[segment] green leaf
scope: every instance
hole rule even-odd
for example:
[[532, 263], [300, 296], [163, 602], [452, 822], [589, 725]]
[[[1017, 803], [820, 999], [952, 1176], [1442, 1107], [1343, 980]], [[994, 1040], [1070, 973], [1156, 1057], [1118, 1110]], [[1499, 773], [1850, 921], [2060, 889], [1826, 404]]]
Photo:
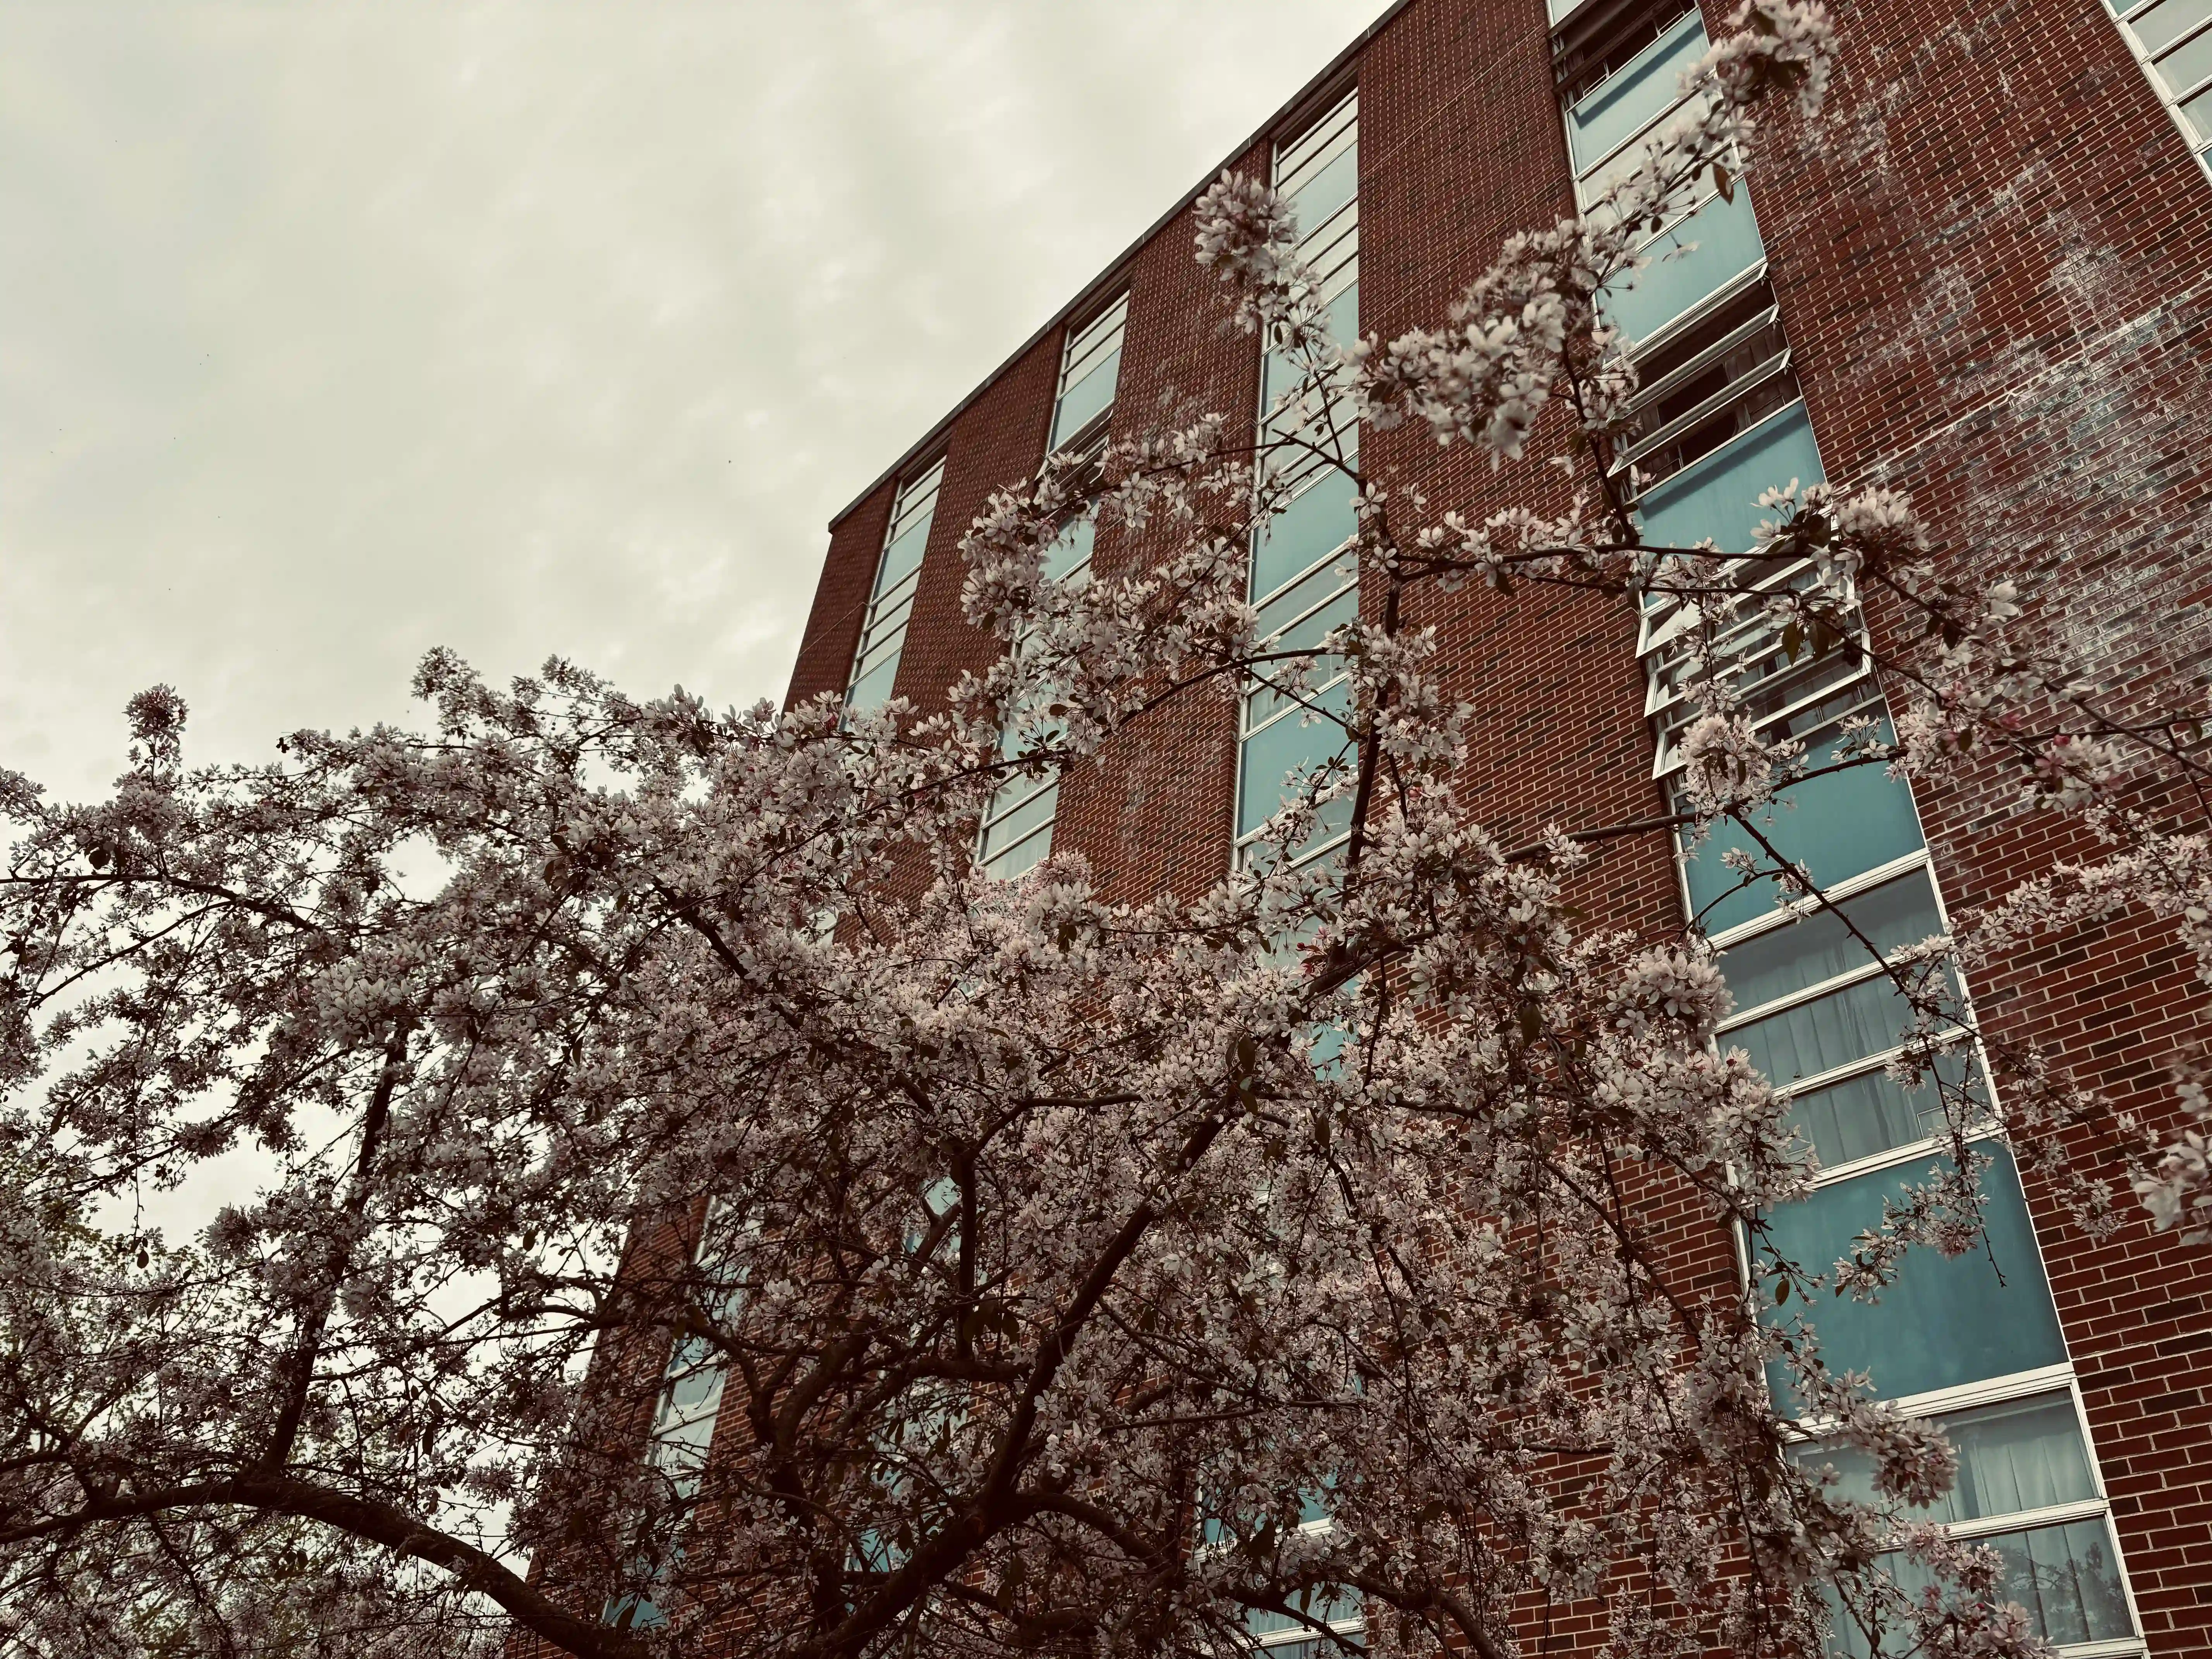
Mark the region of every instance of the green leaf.
[[1734, 181], [1727, 168], [1719, 163], [1715, 163], [1713, 170], [1715, 185], [1724, 202], [1733, 205]]
[[1775, 1289], [1774, 1298], [1778, 1305], [1786, 1303], [1791, 1292], [1790, 1281], [1784, 1276], [1778, 1279]]

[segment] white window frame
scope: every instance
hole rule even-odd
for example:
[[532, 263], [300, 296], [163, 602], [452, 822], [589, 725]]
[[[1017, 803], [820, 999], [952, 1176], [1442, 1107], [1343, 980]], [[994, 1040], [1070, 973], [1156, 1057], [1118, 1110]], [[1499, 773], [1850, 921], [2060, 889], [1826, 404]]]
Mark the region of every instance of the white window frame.
[[[1249, 717], [1254, 701], [1272, 690], [1267, 685], [1249, 685], [1241, 690], [1238, 702], [1238, 762], [1232, 799], [1231, 827], [1243, 823], [1247, 769], [1243, 763], [1245, 744], [1279, 721], [1315, 714], [1316, 723], [1335, 723], [1333, 716], [1316, 713], [1307, 706], [1350, 678], [1349, 667], [1305, 690], [1305, 702], [1292, 701], [1255, 722]], [[1360, 587], [1356, 567], [1322, 598], [1283, 621], [1261, 643], [1282, 637], [1299, 623]], [[1347, 539], [1253, 601], [1255, 610], [1263, 608], [1343, 557], [1352, 542]], [[1252, 847], [1267, 839], [1273, 816], [1234, 837], [1234, 867], [1247, 868]], [[1287, 867], [1298, 868], [1335, 850], [1349, 839], [1349, 826], [1314, 847], [1300, 851]], [[1262, 787], [1280, 787], [1280, 779]]]
[[[2092, 1437], [2077, 1373], [2070, 1359], [2062, 1363], [1884, 1401], [1899, 1416], [1934, 1419], [1988, 1406], [2063, 1395], [2070, 1404], [2094, 1496], [2085, 1499], [1937, 1524], [1947, 1536], [1969, 1541], [2090, 1520], [2103, 1520], [2112, 1547], [2113, 1563], [2127, 1613], [2136, 1636], [2052, 1646], [2069, 1659], [2110, 1659], [2147, 1652], [2142, 1620], [2115, 1524], [2109, 1492]], [[1836, 1428], [1834, 1419], [1807, 1419], [1792, 1443], [1818, 1443]]]
[[2122, 38], [2203, 172], [2212, 179], [2212, 118], [2208, 118], [2208, 129], [2201, 137], [2193, 129], [2193, 124], [2182, 106], [2212, 88], [2212, 75], [2209, 75], [2179, 92], [2172, 90], [2156, 63], [2212, 29], [2212, 16], [2185, 31], [2153, 58], [2130, 20], [2148, 14], [2158, 0], [2104, 0], [2106, 11], [2119, 28]]
[[[927, 541], [933, 532], [934, 514], [941, 493], [946, 459], [941, 454], [933, 464], [912, 474], [898, 485], [844, 691], [848, 705], [860, 682], [885, 661], [892, 662], [891, 684], [884, 700], [896, 694], [896, 668], [927, 562]], [[914, 567], [887, 592], [882, 588], [889, 553], [904, 532], [920, 521], [924, 547]]]

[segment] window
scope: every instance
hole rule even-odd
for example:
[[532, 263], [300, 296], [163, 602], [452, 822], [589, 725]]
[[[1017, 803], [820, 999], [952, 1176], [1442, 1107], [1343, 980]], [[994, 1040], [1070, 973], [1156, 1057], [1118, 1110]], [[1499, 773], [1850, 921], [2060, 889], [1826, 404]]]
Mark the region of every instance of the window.
[[[1357, 1647], [1364, 1629], [1363, 1600], [1358, 1590], [1341, 1587], [1334, 1596], [1317, 1587], [1291, 1599], [1297, 1613], [1249, 1607], [1244, 1616], [1247, 1659], [1328, 1659], [1342, 1651], [1337, 1642], [1315, 1630], [1317, 1624]], [[1201, 1528], [1201, 1553], [1224, 1548], [1237, 1542], [1249, 1543], [1262, 1517], [1249, 1517], [1243, 1532], [1216, 1514], [1209, 1514]], [[1295, 1532], [1308, 1537], [1328, 1534], [1334, 1528], [1324, 1493], [1305, 1493]]]
[[[979, 836], [977, 860], [990, 876], [1008, 879], [1030, 869], [1049, 854], [1056, 817], [1060, 775], [1054, 771], [1042, 778], [1012, 775], [1000, 786], [988, 806]], [[1095, 520], [1088, 514], [1070, 521], [1048, 552], [1044, 573], [1051, 578], [1078, 586], [1088, 580], [1095, 527]], [[1016, 734], [1010, 723], [1001, 737], [1001, 753], [1011, 760], [1018, 752]]]
[[[1951, 1535], [1995, 1548], [2006, 1567], [2000, 1595], [2026, 1610], [2036, 1635], [2060, 1648], [2133, 1641], [2135, 1627], [2102, 1486], [2083, 1437], [2078, 1400], [2070, 1386], [1951, 1412], [1913, 1407], [1936, 1416], [1960, 1455], [1959, 1478], [1953, 1492], [1913, 1516], [1941, 1524]], [[1874, 1501], [1872, 1460], [1850, 1449], [1809, 1443], [1794, 1449], [1793, 1459], [1808, 1468], [1832, 1470], [1838, 1494]], [[1832, 1652], [1855, 1659], [1873, 1659], [1867, 1634], [1832, 1593]], [[1883, 1572], [1908, 1593], [1917, 1593], [1931, 1581], [1926, 1568], [1893, 1556], [1883, 1562]]]
[[879, 706], [890, 698], [945, 465], [942, 459], [899, 487], [845, 697], [848, 709], [864, 710]]
[[[1052, 428], [1052, 448], [1076, 453], [1094, 477], [1108, 442], [1127, 308], [1126, 291], [1088, 323], [1067, 331]], [[1060, 777], [1055, 771], [1042, 778], [1010, 776], [994, 794], [979, 835], [976, 860], [988, 874], [1002, 879], [1019, 876], [1050, 854]], [[1096, 520], [1087, 514], [1069, 521], [1046, 555], [1045, 575], [1077, 586], [1088, 580]], [[1016, 738], [1010, 723], [1002, 738], [1002, 755], [1014, 758]]]
[[[683, 1562], [682, 1534], [708, 1462], [727, 1369], [715, 1346], [698, 1336], [682, 1336], [672, 1346], [647, 1443], [646, 1463], [666, 1479], [676, 1501], [675, 1520], [661, 1537], [640, 1539], [635, 1547], [654, 1595], [672, 1581]], [[704, 1312], [720, 1322], [735, 1316], [741, 1294], [727, 1249], [732, 1241], [730, 1212], [719, 1199], [710, 1203], [694, 1261]], [[665, 1610], [643, 1591], [611, 1597], [603, 1611], [602, 1622], [618, 1629], [648, 1629], [666, 1624]]]
[[1680, 17], [1696, 9], [1695, 0], [1550, 0], [1554, 74], [1563, 102], [1572, 105], [1640, 55], [1652, 41], [1665, 35]]
[[[1969, 1115], [1984, 1205], [1986, 1250], [1951, 1258], [1911, 1250], [1878, 1302], [1825, 1297], [1814, 1323], [1829, 1367], [1870, 1373], [1885, 1395], [1915, 1413], [1945, 1413], [1963, 1453], [1960, 1486], [1937, 1518], [1958, 1533], [1988, 1538], [2008, 1563], [2008, 1588], [2052, 1643], [2104, 1653], [2141, 1650], [2061, 1331], [2010, 1149], [1975, 1120], [1990, 1087], [1978, 1052], [1964, 1042], [1909, 1091], [1887, 1076], [1911, 1014], [1889, 970], [1896, 953], [1943, 929], [1942, 905], [1909, 787], [1877, 767], [1858, 767], [1790, 786], [1759, 830], [1785, 859], [1802, 864], [1843, 916], [1809, 901], [1780, 906], [1771, 880], [1744, 883], [1723, 860], [1754, 842], [1740, 826], [1721, 825], [1679, 860], [1686, 911], [1714, 942], [1737, 1007], [1717, 1036], [1790, 1091], [1794, 1118], [1821, 1162], [1812, 1193], [1764, 1219], [1766, 1249], [1813, 1273], [1827, 1273], [1882, 1216], [1885, 1200], [1924, 1178], [1949, 1129], [1943, 1091]], [[1824, 477], [1747, 191], [1717, 187], [1643, 252], [1665, 258], [1629, 276], [1603, 297], [1608, 319], [1634, 342], [1640, 386], [1611, 463], [1651, 544], [1751, 551], [1765, 488]], [[1686, 106], [1679, 78], [1706, 48], [1702, 21], [1689, 0], [1551, 0], [1554, 63], [1579, 201], [1587, 215], [1637, 162], [1650, 137]], [[1764, 732], [1802, 739], [1812, 770], [1837, 760], [1845, 719], [1863, 716], [1887, 736], [1887, 706], [1866, 660], [1856, 594], [1832, 596], [1839, 639], [1786, 641], [1758, 605], [1763, 593], [1811, 584], [1811, 567], [1747, 568], [1741, 606], [1711, 597], [1713, 670]], [[1684, 695], [1699, 608], [1660, 599], [1646, 606], [1640, 640], [1657, 777], [1679, 804], [1680, 737], [1697, 712]], [[2212, 13], [2212, 0], [2153, 0], [2130, 18], [2154, 67], [2174, 61], [2168, 92], [2191, 97], [2212, 65], [2181, 55]], [[1846, 1485], [1868, 1479], [1811, 1425], [1804, 1458], [1833, 1461]], [[1807, 1316], [1770, 1295], [1757, 1298], [1771, 1323], [1790, 1328]], [[1966, 1023], [1966, 988], [1947, 975], [1938, 1005]], [[1844, 1622], [1833, 1650], [1872, 1659]], [[1787, 1405], [1793, 1393], [1786, 1367], [1772, 1368], [1768, 1386]]]
[[1082, 439], [1104, 429], [1115, 393], [1127, 311], [1126, 292], [1085, 325], [1068, 331], [1063, 349], [1063, 362], [1056, 393], [1050, 447], [1054, 450], [1079, 447]]
[[[1249, 593], [1258, 610], [1263, 650], [1308, 651], [1333, 629], [1358, 617], [1357, 563], [1346, 547], [1357, 528], [1353, 484], [1344, 466], [1357, 464], [1359, 430], [1347, 404], [1326, 381], [1316, 385], [1312, 362], [1270, 342], [1263, 356], [1260, 437], [1263, 448], [1289, 441], [1293, 447], [1269, 455], [1260, 485], [1271, 511], [1254, 533]], [[1285, 673], [1255, 672], [1242, 697], [1235, 829], [1237, 860], [1244, 864], [1264, 853], [1266, 826], [1290, 801], [1304, 794], [1319, 767], [1350, 767], [1357, 750], [1348, 730], [1350, 683], [1340, 661], [1315, 662], [1300, 696]], [[1348, 346], [1358, 337], [1358, 93], [1355, 88], [1274, 150], [1273, 183], [1292, 204], [1299, 228], [1299, 254], [1315, 273], [1333, 341]], [[1340, 844], [1349, 829], [1350, 800], [1331, 802], [1316, 832], [1294, 854], [1299, 860], [1322, 856]]]
[[2201, 162], [2212, 168], [2212, 0], [2107, 0], [2114, 15], [2122, 21], [2123, 32]]
[[[1603, 214], [1607, 193], [1641, 163], [1652, 141], [1692, 112], [1702, 93], [1682, 95], [1680, 80], [1710, 45], [1698, 8], [1687, 0], [1553, 0], [1554, 64], [1578, 201], [1585, 215]], [[1738, 183], [1725, 196], [1708, 176], [1679, 216], [1639, 249], [1648, 264], [1615, 277], [1601, 295], [1607, 318], [1631, 340], [1647, 340], [1762, 259], [1763, 252], [1748, 189]]]
[[1800, 398], [1772, 291], [1762, 276], [1636, 357], [1641, 384], [1631, 410], [1627, 429], [1618, 437], [1613, 471], [1642, 490], [1679, 473]]

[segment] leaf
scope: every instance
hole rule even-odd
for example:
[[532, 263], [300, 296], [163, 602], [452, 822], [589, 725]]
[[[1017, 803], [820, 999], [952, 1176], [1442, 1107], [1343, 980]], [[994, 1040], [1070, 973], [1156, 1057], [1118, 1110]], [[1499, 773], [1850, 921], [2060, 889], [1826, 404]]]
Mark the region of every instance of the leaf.
[[1734, 181], [1728, 169], [1723, 166], [1717, 162], [1713, 169], [1714, 181], [1717, 188], [1724, 202], [1732, 205], [1734, 198]]
[[1774, 1294], [1775, 1302], [1778, 1305], [1786, 1303], [1791, 1292], [1790, 1281], [1785, 1277], [1778, 1279]]

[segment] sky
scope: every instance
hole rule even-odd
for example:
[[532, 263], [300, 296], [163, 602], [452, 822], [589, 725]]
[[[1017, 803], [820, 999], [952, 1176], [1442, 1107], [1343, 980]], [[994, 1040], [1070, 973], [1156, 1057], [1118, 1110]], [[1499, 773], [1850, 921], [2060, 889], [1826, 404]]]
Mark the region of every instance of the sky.
[[416, 719], [405, 688], [422, 653], [445, 644], [501, 680], [562, 653], [645, 695], [679, 682], [718, 706], [782, 696], [834, 514], [1384, 9], [1386, 0], [729, 0], [725, 3], [149, 4], [0, 3], [0, 762], [75, 799], [102, 792], [123, 765], [125, 700], [155, 681], [175, 685], [193, 708], [187, 753], [201, 761], [261, 759], [284, 732]]

